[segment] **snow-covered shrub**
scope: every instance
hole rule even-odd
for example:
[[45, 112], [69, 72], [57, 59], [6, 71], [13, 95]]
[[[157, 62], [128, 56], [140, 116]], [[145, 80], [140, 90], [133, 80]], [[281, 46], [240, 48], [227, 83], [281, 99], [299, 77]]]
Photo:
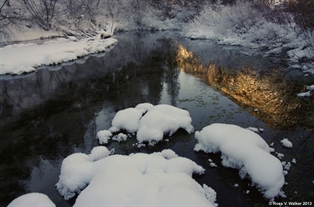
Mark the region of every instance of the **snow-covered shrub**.
[[242, 2], [235, 5], [226, 5], [228, 6], [220, 5], [213, 5], [209, 4], [205, 6], [203, 10], [187, 27], [188, 33], [191, 28], [210, 28], [216, 35], [216, 37], [211, 37], [214, 38], [227, 37], [231, 35], [239, 35], [247, 33], [253, 26], [260, 25], [263, 20], [262, 14], [253, 10], [250, 2]]
[[267, 44], [271, 45], [271, 41], [278, 41], [283, 36], [287, 35], [288, 31], [284, 27], [280, 27], [276, 24], [267, 20], [265, 17], [265, 13], [260, 8], [254, 7], [254, 4], [247, 2], [240, 2], [236, 4], [224, 6], [220, 5], [215, 6], [211, 5], [207, 5], [200, 14], [189, 24], [185, 27], [186, 37], [199, 36], [203, 38], [213, 39], [225, 44], [239, 45], [256, 47], [256, 44]]
[[299, 1], [288, 1], [286, 6], [288, 11], [289, 11], [293, 18], [296, 25], [301, 29], [304, 34], [304, 38], [307, 44], [307, 54], [308, 52], [313, 59], [314, 55], [314, 1], [310, 0], [301, 0]]
[[238, 45], [252, 49], [256, 52], [262, 52], [268, 56], [287, 54], [291, 63], [298, 63], [304, 59], [308, 60], [314, 58], [314, 52], [310, 52], [314, 42], [313, 31], [305, 31], [299, 26], [293, 22], [291, 15], [282, 9], [276, 9], [250, 2], [239, 2], [232, 5], [215, 5], [209, 4], [204, 7], [203, 11], [188, 24], [184, 27], [183, 31], [186, 37], [193, 39], [210, 39], [215, 40], [221, 44]]

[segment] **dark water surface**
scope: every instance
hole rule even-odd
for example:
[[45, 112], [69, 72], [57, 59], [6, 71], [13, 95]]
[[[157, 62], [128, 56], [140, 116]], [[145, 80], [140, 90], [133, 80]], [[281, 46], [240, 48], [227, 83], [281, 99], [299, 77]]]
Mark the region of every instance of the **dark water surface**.
[[[314, 201], [314, 167], [313, 163], [314, 155], [314, 98], [300, 99], [296, 94], [306, 90], [303, 82], [284, 79], [286, 72], [264, 58], [257, 56], [253, 57], [241, 54], [241, 48], [221, 46], [209, 41], [191, 41], [180, 38], [176, 35], [164, 33], [150, 34], [125, 33], [117, 36], [118, 44], [106, 53], [94, 56], [53, 68], [44, 68], [34, 73], [16, 77], [0, 76], [0, 176], [0, 205], [5, 206], [16, 197], [29, 192], [40, 192], [48, 195], [57, 206], [72, 206], [74, 201], [65, 201], [59, 195], [54, 186], [58, 180], [62, 160], [69, 155], [76, 152], [90, 153], [91, 149], [97, 145], [96, 134], [99, 130], [108, 129], [114, 116], [117, 111], [145, 102], [155, 104], [166, 103], [188, 110], [193, 120], [193, 125], [197, 131], [212, 123], [228, 123], [246, 127], [264, 128], [260, 134], [269, 144], [274, 143], [275, 151], [284, 154], [283, 161], [289, 162], [296, 159], [285, 177], [287, 184], [283, 189], [288, 198], [279, 198], [275, 201]], [[225, 168], [220, 163], [220, 154], [194, 153], [193, 148], [196, 142], [194, 136], [180, 130], [166, 142], [161, 142], [153, 147], [137, 149], [131, 145], [136, 141], [131, 139], [122, 143], [112, 142], [106, 145], [109, 149], [115, 147], [117, 154], [129, 154], [135, 152], [151, 152], [169, 148], [174, 150], [177, 154], [191, 159], [206, 169], [205, 175], [194, 177], [201, 184], [205, 183], [216, 190], [218, 206], [268, 206], [268, 202], [251, 184], [249, 180], [241, 180], [237, 170]], [[280, 142], [283, 138], [287, 138], [294, 144], [292, 149], [284, 148]], [[208, 161], [209, 157], [217, 164], [218, 168], [211, 168]]]

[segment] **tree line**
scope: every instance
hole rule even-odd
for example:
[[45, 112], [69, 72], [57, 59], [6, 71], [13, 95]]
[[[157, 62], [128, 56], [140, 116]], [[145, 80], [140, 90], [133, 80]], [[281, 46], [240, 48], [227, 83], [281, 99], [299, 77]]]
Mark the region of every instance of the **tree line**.
[[[78, 30], [82, 29], [80, 27], [83, 21], [88, 22], [95, 27], [99, 27], [106, 21], [111, 27], [113, 31], [116, 23], [126, 19], [132, 20], [135, 25], [142, 26], [146, 12], [154, 10], [156, 16], [162, 21], [168, 19], [178, 18], [182, 23], [187, 22], [194, 18], [202, 9], [204, 5], [212, 4], [213, 5], [218, 4], [229, 5], [235, 4], [240, 1], [249, 1], [247, 0], [13, 0], [0, 0], [0, 35], [8, 37], [13, 30], [11, 28], [19, 28], [23, 26], [31, 27], [33, 23], [48, 31], [53, 28], [74, 26]], [[270, 16], [276, 16], [276, 18], [281, 15], [280, 19], [287, 19], [287, 13], [299, 27], [306, 31], [314, 29], [314, 0], [282, 0], [282, 6], [275, 11], [271, 12]], [[262, 9], [269, 7], [276, 2], [273, 0], [253, 0], [254, 4]]]

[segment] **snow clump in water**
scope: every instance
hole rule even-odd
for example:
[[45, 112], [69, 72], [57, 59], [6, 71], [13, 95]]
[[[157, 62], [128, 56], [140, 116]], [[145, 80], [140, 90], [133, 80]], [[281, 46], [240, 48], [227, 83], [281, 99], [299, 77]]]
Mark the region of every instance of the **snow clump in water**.
[[292, 148], [293, 146], [293, 145], [287, 138], [283, 138], [285, 139], [281, 140], [282, 145], [288, 148]]
[[[156, 105], [155, 106], [149, 103], [143, 103], [138, 105], [134, 108], [129, 108], [122, 110], [118, 111], [112, 121], [112, 127], [107, 130], [102, 130], [97, 133], [97, 138], [101, 144], [106, 144], [111, 137], [113, 133], [116, 133], [122, 130], [126, 131], [131, 134], [135, 134], [136, 132], [136, 137], [139, 143], [148, 142], [148, 144], [152, 146], [163, 139], [165, 134], [166, 135], [172, 136], [180, 127], [189, 133], [194, 132], [194, 128], [191, 124], [192, 120], [188, 111], [169, 105], [164, 104]], [[117, 139], [121, 141], [128, 139], [125, 135], [122, 139]]]
[[285, 197], [284, 193], [281, 189], [285, 182], [282, 164], [276, 157], [270, 154], [270, 149], [267, 143], [257, 134], [253, 132], [235, 125], [221, 124], [212, 124], [195, 133], [195, 137], [198, 141], [194, 149], [196, 151], [203, 151], [206, 153], [216, 153], [221, 152], [222, 164], [224, 166], [239, 169], [239, 174], [241, 178], [249, 177], [266, 198], [271, 199], [279, 195]]
[[160, 152], [149, 154], [140, 153], [127, 155], [110, 155], [110, 151], [105, 147], [101, 146], [93, 149], [91, 154], [76, 153], [65, 158], [62, 164], [60, 177], [56, 186], [60, 194], [67, 200], [79, 194], [75, 202], [74, 206], [164, 206], [215, 206], [216, 192], [211, 188], [206, 185], [201, 186], [192, 178], [192, 174], [203, 174], [205, 170], [194, 162], [184, 157], [180, 157], [173, 151], [168, 149]]
[[20, 196], [12, 201], [8, 206], [9, 207], [28, 207], [26, 206], [33, 207], [56, 207], [56, 205], [50, 200], [48, 196], [40, 193], [31, 193], [27, 194]]

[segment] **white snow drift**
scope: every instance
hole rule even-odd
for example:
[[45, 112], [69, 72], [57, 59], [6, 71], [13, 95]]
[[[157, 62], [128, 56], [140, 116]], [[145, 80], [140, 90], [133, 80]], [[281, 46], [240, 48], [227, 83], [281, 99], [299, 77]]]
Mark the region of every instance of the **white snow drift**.
[[48, 41], [41, 45], [38, 45], [34, 43], [9, 45], [2, 48], [0, 48], [0, 74], [21, 74], [25, 72], [30, 72], [35, 71], [35, 68], [46, 65], [52, 65], [75, 60], [83, 56], [94, 53], [103, 52], [110, 46], [114, 45], [117, 42], [115, 38], [101, 39], [99, 36], [94, 38], [86, 38], [78, 41], [77, 39], [71, 38], [67, 39], [63, 38], [59, 38], [55, 40]]
[[[195, 130], [191, 124], [192, 120], [188, 111], [174, 107], [174, 106], [162, 104], [155, 106], [149, 103], [143, 103], [138, 105], [134, 108], [129, 108], [122, 110], [118, 111], [112, 121], [112, 127], [108, 130], [102, 130], [97, 133], [97, 138], [101, 144], [109, 143], [107, 141], [111, 138], [112, 134], [117, 132], [121, 130], [124, 130], [132, 134], [137, 132], [136, 136], [139, 143], [146, 142], [150, 143], [148, 145], [153, 145], [163, 139], [164, 135], [169, 134], [169, 136], [173, 135], [179, 128], [185, 129], [188, 133], [192, 133]], [[126, 138], [124, 136], [124, 141]]]
[[47, 197], [49, 196], [39, 193], [30, 193], [21, 196], [13, 200], [8, 206], [9, 207], [56, 207], [56, 205]]
[[66, 199], [72, 198], [77, 193], [79, 194], [74, 205], [75, 206], [183, 206], [215, 206], [216, 192], [206, 185], [201, 186], [191, 177], [193, 173], [201, 174], [204, 173], [204, 169], [191, 160], [177, 155], [171, 150], [164, 150], [161, 152], [150, 154], [137, 153], [128, 156], [118, 155], [110, 155], [109, 150], [105, 147], [98, 147], [89, 155], [80, 153], [76, 153], [69, 156], [63, 161], [59, 180], [56, 185], [59, 192]]
[[206, 153], [214, 153], [221, 152], [222, 163], [225, 167], [229, 167], [239, 169], [239, 174], [241, 178], [248, 176], [257, 187], [264, 195], [267, 198], [272, 199], [278, 195], [285, 196], [281, 189], [285, 182], [283, 172], [282, 164], [277, 158], [270, 154], [270, 149], [267, 143], [257, 134], [249, 130], [234, 125], [220, 124], [213, 124], [204, 128], [200, 132], [196, 131], [195, 136], [198, 141], [193, 150], [198, 151], [202, 150]]

